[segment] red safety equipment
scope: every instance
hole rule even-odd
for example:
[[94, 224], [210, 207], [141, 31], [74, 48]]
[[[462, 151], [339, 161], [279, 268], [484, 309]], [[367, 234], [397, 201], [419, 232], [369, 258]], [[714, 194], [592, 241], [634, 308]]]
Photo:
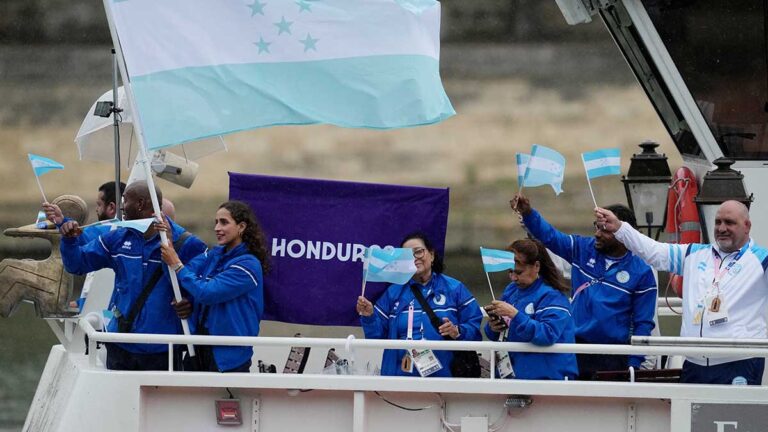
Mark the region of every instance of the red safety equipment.
[[[688, 167], [682, 167], [674, 172], [668, 194], [667, 215], [665, 230], [668, 242], [682, 244], [701, 243], [701, 227], [699, 213], [694, 199], [698, 193], [698, 185], [694, 174]], [[683, 278], [679, 275], [670, 275], [669, 285], [674, 289], [678, 296], [682, 297]]]

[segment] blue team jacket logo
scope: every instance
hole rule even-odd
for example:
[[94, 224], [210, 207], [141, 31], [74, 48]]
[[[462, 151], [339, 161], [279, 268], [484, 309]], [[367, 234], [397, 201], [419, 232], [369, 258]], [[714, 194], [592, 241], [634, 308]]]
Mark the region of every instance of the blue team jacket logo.
[[123, 244], [122, 247], [122, 249], [126, 249], [130, 250], [132, 245], [131, 241], [126, 240]]
[[697, 267], [699, 271], [705, 271], [707, 267], [707, 266], [706, 262], [702, 261], [700, 261]]

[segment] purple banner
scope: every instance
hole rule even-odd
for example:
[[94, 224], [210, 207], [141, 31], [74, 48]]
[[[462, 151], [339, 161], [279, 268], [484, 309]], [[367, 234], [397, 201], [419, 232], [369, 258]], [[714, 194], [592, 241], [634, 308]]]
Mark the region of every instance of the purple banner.
[[[230, 173], [230, 199], [242, 200], [250, 205], [267, 235], [271, 261], [271, 272], [265, 276], [265, 319], [299, 324], [359, 326], [359, 317], [355, 310], [355, 303], [361, 292], [365, 248], [372, 245], [397, 247], [404, 236], [414, 231], [424, 231], [443, 255], [449, 204], [449, 189], [444, 189], [291, 178]], [[365, 296], [374, 302], [386, 288], [386, 283], [367, 283]]]

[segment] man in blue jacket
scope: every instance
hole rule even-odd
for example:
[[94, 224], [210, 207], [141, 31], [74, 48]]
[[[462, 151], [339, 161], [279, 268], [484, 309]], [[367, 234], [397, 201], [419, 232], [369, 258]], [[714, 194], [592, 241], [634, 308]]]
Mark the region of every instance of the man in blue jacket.
[[[655, 325], [654, 321], [657, 293], [657, 283], [651, 267], [629, 251], [609, 233], [596, 226], [594, 237], [564, 234], [553, 227], [531, 206], [528, 199], [519, 193], [511, 203], [513, 208], [522, 215], [524, 226], [532, 236], [543, 242], [547, 248], [571, 264], [572, 310], [576, 326], [576, 342], [598, 344], [628, 344], [632, 335], [649, 336]], [[579, 379], [593, 379], [596, 372], [610, 370], [625, 370], [630, 366], [639, 369], [644, 360], [643, 356], [623, 356], [592, 354], [578, 354]], [[636, 227], [634, 213], [624, 205], [608, 206], [620, 219]]]
[[[66, 221], [59, 227], [62, 234], [61, 251], [65, 269], [70, 273], [82, 274], [108, 267], [115, 271], [115, 286], [109, 306], [114, 315], [107, 328], [108, 332], [166, 334], [179, 334], [182, 330], [172, 305], [173, 293], [166, 266], [162, 264], [160, 257], [160, 238], [153, 225], [144, 234], [132, 228], [121, 228], [104, 233], [86, 244], [80, 244], [77, 238], [82, 231], [76, 221]], [[122, 370], [167, 370], [168, 354], [168, 344], [107, 344], [107, 368]], [[148, 187], [144, 180], [128, 185], [123, 196], [125, 217], [129, 220], [149, 218], [154, 214]], [[171, 234], [168, 240], [174, 242], [182, 262], [187, 262], [207, 249], [203, 242], [170, 220]], [[161, 192], [157, 189], [158, 200], [162, 200]]]

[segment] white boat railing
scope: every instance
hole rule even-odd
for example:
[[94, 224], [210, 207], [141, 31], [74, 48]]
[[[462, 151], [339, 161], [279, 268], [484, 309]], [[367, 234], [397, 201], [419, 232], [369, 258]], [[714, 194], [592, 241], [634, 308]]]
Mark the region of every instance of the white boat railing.
[[288, 347], [301, 346], [315, 348], [330, 348], [343, 346], [350, 358], [354, 359], [355, 348], [368, 349], [419, 349], [477, 351], [489, 354], [490, 370], [495, 370], [495, 352], [502, 351], [552, 353], [573, 353], [639, 355], [672, 355], [718, 357], [768, 357], [768, 340], [762, 339], [740, 340], [701, 338], [647, 337], [633, 337], [633, 345], [577, 344], [556, 344], [549, 346], [539, 346], [528, 343], [513, 342], [469, 341], [360, 339], [350, 334], [346, 339], [338, 338], [255, 337], [149, 334], [115, 333], [97, 331], [88, 319], [83, 318], [78, 320], [78, 325], [88, 337], [88, 348], [89, 362], [92, 367], [96, 366], [97, 342], [114, 343], [169, 344], [169, 370], [172, 370], [174, 345], [198, 344], [203, 345], [269, 347]]

